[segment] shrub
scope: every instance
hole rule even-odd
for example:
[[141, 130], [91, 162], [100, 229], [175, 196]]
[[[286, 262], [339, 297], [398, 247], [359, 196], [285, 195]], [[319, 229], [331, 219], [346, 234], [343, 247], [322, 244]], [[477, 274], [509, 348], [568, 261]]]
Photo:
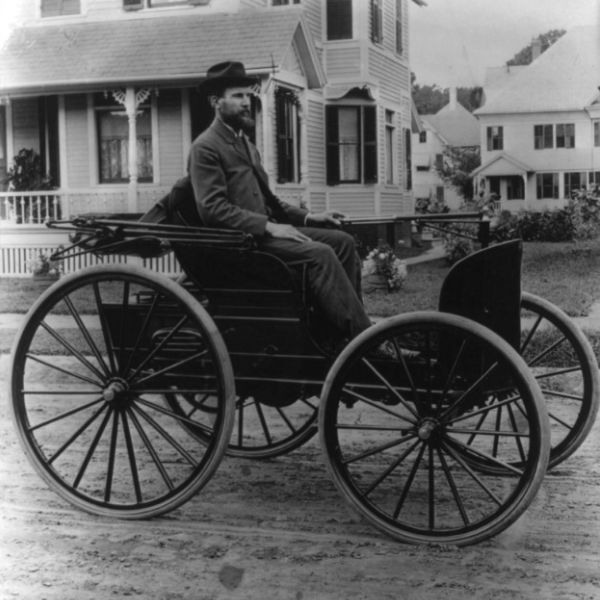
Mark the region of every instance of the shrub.
[[596, 186], [591, 190], [581, 189], [575, 191], [567, 209], [573, 228], [574, 234], [574, 238], [578, 240], [591, 239], [597, 237], [600, 233], [600, 189]]

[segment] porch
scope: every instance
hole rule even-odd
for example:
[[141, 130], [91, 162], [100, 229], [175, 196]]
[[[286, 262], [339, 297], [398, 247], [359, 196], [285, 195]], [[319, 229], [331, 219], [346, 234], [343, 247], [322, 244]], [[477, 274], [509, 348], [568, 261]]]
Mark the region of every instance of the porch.
[[[40, 255], [48, 256], [60, 245], [66, 246], [70, 243], [65, 232], [48, 229], [44, 223], [48, 220], [65, 220], [77, 215], [89, 213], [127, 213], [129, 194], [127, 187], [112, 190], [82, 189], [16, 192], [0, 192], [0, 276], [9, 277], [31, 277], [31, 265]], [[172, 254], [160, 258], [146, 261], [132, 257], [112, 257], [100, 259], [91, 254], [87, 254], [64, 261], [62, 268], [66, 274], [91, 265], [110, 262], [135, 262], [167, 274], [174, 275], [181, 271]], [[154, 186], [147, 189], [138, 187], [136, 204], [138, 212], [144, 212], [166, 193], [171, 188]]]

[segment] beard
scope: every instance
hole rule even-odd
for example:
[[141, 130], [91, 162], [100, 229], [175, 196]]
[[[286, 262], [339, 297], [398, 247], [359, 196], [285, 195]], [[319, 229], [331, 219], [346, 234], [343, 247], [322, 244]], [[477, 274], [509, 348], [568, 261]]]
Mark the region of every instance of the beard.
[[256, 122], [251, 117], [249, 111], [244, 111], [236, 114], [221, 114], [222, 120], [233, 129], [236, 131], [241, 129], [245, 134], [253, 131]]

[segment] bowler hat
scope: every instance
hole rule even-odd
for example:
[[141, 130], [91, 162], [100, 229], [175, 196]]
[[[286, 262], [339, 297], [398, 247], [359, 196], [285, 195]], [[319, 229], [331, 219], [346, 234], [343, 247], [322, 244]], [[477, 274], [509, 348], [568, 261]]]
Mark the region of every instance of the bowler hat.
[[258, 79], [247, 75], [244, 66], [241, 62], [231, 61], [225, 61], [212, 66], [207, 70], [206, 77], [198, 86], [198, 91], [208, 94], [215, 93], [227, 87], [238, 87], [252, 86], [258, 84]]

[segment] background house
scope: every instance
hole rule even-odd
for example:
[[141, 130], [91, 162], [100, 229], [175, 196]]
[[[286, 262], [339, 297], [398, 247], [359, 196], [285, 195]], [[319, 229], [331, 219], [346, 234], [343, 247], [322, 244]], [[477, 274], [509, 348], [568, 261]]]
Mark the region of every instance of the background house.
[[530, 64], [507, 77], [486, 94], [486, 103], [475, 112], [480, 122], [480, 138], [482, 153], [482, 165], [473, 172], [476, 189], [500, 195], [502, 209], [515, 210], [525, 208], [533, 210], [562, 207], [569, 199], [574, 189], [600, 184], [600, 93], [598, 88], [600, 68], [600, 28], [591, 26], [572, 29]]
[[457, 101], [457, 88], [450, 88], [450, 102], [435, 114], [429, 115], [420, 115], [420, 131], [413, 134], [413, 184], [415, 200], [418, 207], [426, 203], [430, 206], [446, 206], [452, 210], [457, 210], [464, 201], [456, 189], [441, 178], [438, 171], [444, 160], [444, 150], [449, 147], [460, 148], [475, 148], [479, 146], [479, 125], [477, 119]]
[[7, 245], [7, 222], [22, 226], [39, 224], [46, 216], [65, 217], [86, 211], [143, 212], [185, 172], [187, 154], [193, 138], [209, 124], [213, 114], [195, 89], [210, 65], [226, 59], [241, 59], [249, 72], [261, 78], [255, 104], [256, 129], [254, 136], [276, 192], [286, 201], [316, 210], [335, 209], [352, 216], [395, 215], [412, 211], [410, 164], [410, 72], [408, 60], [408, 0], [24, 0], [19, 4], [18, 23], [0, 53], [0, 178], [19, 149], [32, 148], [41, 154], [44, 169], [51, 177], [57, 190], [34, 194], [0, 193], [0, 216], [5, 224], [2, 245]]

